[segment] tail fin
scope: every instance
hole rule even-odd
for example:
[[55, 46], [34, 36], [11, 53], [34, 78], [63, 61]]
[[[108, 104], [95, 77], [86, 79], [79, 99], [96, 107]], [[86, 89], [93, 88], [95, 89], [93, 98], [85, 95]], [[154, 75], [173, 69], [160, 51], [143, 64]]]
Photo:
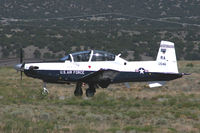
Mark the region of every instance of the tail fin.
[[177, 73], [178, 73], [178, 69], [177, 64], [176, 56], [174, 44], [173, 42], [165, 41], [161, 41], [160, 46], [158, 53], [157, 58], [156, 60], [159, 66], [160, 67], [158, 67], [161, 72]]

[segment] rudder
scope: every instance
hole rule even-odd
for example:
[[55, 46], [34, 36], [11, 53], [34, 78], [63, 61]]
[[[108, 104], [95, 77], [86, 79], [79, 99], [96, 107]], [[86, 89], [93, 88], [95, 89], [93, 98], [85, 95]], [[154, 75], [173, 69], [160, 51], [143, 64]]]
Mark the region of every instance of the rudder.
[[161, 72], [174, 73], [178, 73], [177, 61], [176, 56], [174, 44], [173, 42], [165, 41], [161, 41], [160, 46], [157, 57], [156, 61], [157, 61], [159, 68], [159, 69]]

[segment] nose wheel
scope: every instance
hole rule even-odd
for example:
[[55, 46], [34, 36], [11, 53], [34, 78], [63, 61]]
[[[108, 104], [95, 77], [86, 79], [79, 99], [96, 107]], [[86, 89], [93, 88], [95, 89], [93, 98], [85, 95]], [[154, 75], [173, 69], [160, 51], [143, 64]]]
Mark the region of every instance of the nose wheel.
[[47, 88], [46, 87], [46, 83], [44, 81], [43, 88], [42, 95], [47, 95], [49, 92]]

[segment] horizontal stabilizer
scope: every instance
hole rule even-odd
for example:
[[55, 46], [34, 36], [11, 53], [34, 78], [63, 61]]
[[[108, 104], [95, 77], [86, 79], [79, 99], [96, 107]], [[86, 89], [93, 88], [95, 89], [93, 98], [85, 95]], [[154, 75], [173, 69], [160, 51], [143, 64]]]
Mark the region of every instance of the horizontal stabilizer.
[[149, 85], [150, 88], [159, 87], [163, 86], [166, 82], [167, 81], [156, 81], [154, 82], [149, 82], [148, 81]]

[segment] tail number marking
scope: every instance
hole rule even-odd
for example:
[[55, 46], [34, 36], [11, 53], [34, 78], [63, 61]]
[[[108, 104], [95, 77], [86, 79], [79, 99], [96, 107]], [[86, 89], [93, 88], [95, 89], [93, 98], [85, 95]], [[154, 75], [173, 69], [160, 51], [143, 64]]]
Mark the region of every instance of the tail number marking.
[[166, 66], [166, 63], [162, 62], [159, 62], [158, 65], [162, 66]]

